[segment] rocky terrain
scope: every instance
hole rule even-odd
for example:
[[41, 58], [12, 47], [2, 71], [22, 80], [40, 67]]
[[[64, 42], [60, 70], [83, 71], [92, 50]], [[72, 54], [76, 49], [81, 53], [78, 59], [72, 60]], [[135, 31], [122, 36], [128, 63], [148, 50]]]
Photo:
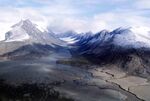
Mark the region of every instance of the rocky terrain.
[[[88, 69], [86, 68], [73, 66], [61, 64], [56, 64], [54, 59], [50, 62], [49, 63], [50, 57], [49, 60], [45, 61], [45, 57], [43, 60], [27, 61], [23, 60], [23, 61], [4, 61], [0, 63], [1, 67], [0, 75], [1, 79], [4, 79], [6, 84], [4, 85], [8, 84], [17, 87], [24, 84], [30, 84], [28, 85], [36, 84], [40, 87], [42, 84], [46, 85], [46, 88], [48, 91], [47, 87], [51, 87], [57, 92], [61, 95], [60, 96], [72, 99], [76, 101], [98, 101], [96, 100], [103, 101], [141, 101], [141, 98], [137, 96], [125, 89], [117, 83], [112, 82], [110, 78], [114, 78], [109, 73], [101, 72], [103, 71], [98, 72], [98, 70], [94, 69]], [[16, 96], [21, 98], [17, 100], [21, 100], [24, 96], [29, 94], [27, 93], [29, 92], [24, 91], [25, 87], [21, 86], [23, 88], [18, 88], [22, 90], [17, 91], [20, 92], [25, 92], [23, 95], [16, 95]], [[5, 94], [4, 96], [2, 90], [1, 92], [2, 94], [0, 98], [5, 99], [5, 97], [9, 96], [9, 92], [11, 88], [7, 89], [6, 88]], [[34, 86], [30, 91], [29, 93], [34, 93]], [[41, 95], [39, 99], [42, 99], [45, 94]], [[61, 100], [64, 101], [71, 101], [69, 100]], [[1, 86], [0, 84], [1, 88], [3, 88], [2, 84]], [[53, 96], [50, 93], [49, 96]], [[9, 98], [12, 99], [17, 99], [15, 98]], [[35, 100], [33, 99], [29, 97], [30, 99]], [[3, 100], [3, 101], [7, 101], [8, 100]], [[145, 81], [141, 81], [142, 83]], [[84, 65], [87, 67], [89, 66]], [[36, 94], [35, 97], [37, 96]]]

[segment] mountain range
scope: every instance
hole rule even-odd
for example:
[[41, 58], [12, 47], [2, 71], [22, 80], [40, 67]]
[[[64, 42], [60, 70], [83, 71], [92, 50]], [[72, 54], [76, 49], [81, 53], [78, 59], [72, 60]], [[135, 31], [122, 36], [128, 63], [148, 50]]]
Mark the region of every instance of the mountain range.
[[107, 65], [111, 64], [115, 65], [130, 74], [138, 75], [144, 77], [148, 77], [150, 74], [150, 30], [146, 28], [142, 27], [137, 27], [121, 28], [121, 27], [114, 30], [113, 31], [103, 30], [95, 34], [91, 32], [86, 33], [82, 33], [80, 34], [73, 31], [69, 31], [65, 33], [57, 34], [47, 31], [42, 31], [34, 24], [29, 20], [23, 20], [18, 23], [12, 26], [12, 29], [5, 34], [5, 40], [1, 41], [0, 44], [0, 55], [1, 59], [9, 59], [24, 58], [26, 57], [31, 58], [38, 57], [47, 56], [53, 52], [57, 52], [58, 49], [60, 51], [64, 49], [69, 50], [72, 55], [72, 57], [84, 57], [94, 64], [105, 65], [107, 68]]
[[112, 66], [112, 64], [119, 68], [123, 69], [125, 71], [129, 74], [136, 75], [144, 77], [148, 77], [148, 76], [150, 73], [150, 33], [147, 29], [139, 27], [132, 27], [128, 28], [118, 28], [110, 32], [106, 30], [103, 30], [95, 34], [94, 34], [90, 32], [83, 34], [78, 34], [71, 36], [69, 36], [70, 40], [71, 41], [75, 42], [71, 44], [74, 48], [71, 49], [71, 53], [76, 56], [81, 56], [85, 57], [90, 61], [97, 64], [102, 65], [103, 65], [106, 67], [110, 67], [110, 63]]

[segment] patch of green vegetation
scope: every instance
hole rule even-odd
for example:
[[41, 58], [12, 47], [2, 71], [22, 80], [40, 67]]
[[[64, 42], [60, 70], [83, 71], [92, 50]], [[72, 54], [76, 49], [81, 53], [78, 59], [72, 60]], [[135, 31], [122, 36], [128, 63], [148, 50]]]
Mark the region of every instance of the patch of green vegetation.
[[83, 58], [80, 58], [76, 59], [72, 58], [70, 59], [59, 60], [55, 63], [60, 64], [62, 64], [74, 66], [83, 66], [90, 65], [92, 63], [87, 60]]

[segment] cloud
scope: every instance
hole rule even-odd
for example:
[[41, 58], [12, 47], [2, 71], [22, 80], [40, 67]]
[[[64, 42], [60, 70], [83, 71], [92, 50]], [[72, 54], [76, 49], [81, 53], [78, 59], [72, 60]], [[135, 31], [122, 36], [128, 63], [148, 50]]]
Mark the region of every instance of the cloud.
[[135, 7], [139, 9], [150, 9], [150, 0], [137, 0], [134, 4]]
[[[145, 17], [140, 15], [140, 13], [127, 12], [121, 13], [123, 12], [106, 12], [108, 13], [103, 13], [97, 14], [93, 16], [90, 18], [84, 18], [78, 19], [80, 18], [75, 18], [63, 19], [63, 21], [58, 21], [58, 23], [53, 24], [49, 26], [50, 28], [55, 30], [56, 31], [60, 31], [60, 32], [68, 30], [74, 30], [78, 32], [88, 32], [86, 31], [98, 32], [104, 29], [110, 30], [114, 30], [115, 28], [122, 27], [134, 27], [139, 26], [150, 27], [150, 23], [146, 23], [149, 22], [150, 22], [150, 21], [149, 17]], [[59, 28], [58, 30], [56, 29]]]
[[114, 28], [121, 27], [125, 27], [140, 26], [149, 26], [150, 28], [150, 24], [148, 23], [147, 22], [147, 21], [150, 22], [149, 18], [141, 16], [140, 16], [137, 14], [133, 14], [129, 12], [124, 13], [120, 12], [115, 13], [111, 12], [110, 13], [106, 13], [97, 15], [96, 14], [95, 19], [98, 23], [99, 20], [99, 22], [101, 21], [105, 22], [105, 27], [106, 29], [110, 29], [113, 30]]
[[[79, 13], [79, 11], [77, 11], [68, 5], [68, 7], [66, 4], [62, 5], [60, 4], [56, 5], [51, 3], [48, 1], [51, 6], [48, 6], [46, 3], [46, 6], [38, 7], [40, 6], [36, 7], [29, 5], [31, 6], [23, 6], [21, 7], [17, 5], [25, 5], [29, 3], [24, 2], [29, 0], [23, 0], [25, 1], [20, 0], [17, 0], [17, 3], [9, 6], [1, 6], [0, 9], [0, 40], [4, 39], [4, 34], [8, 31], [9, 31], [11, 26], [16, 23], [23, 19], [30, 19], [32, 22], [37, 24], [42, 27], [47, 27], [49, 22], [51, 24], [55, 24], [54, 20], [55, 21], [59, 21], [62, 20], [62, 22], [64, 18], [67, 18], [71, 16], [77, 16], [75, 15]], [[36, 0], [32, 2], [42, 2], [39, 0], [36, 1]], [[6, 0], [5, 3], [8, 3], [8, 1]], [[1, 1], [0, 4], [2, 3]]]
[[[8, 31], [12, 25], [18, 22], [22, 19], [29, 19], [33, 22], [43, 27], [44, 27], [48, 26], [50, 30], [54, 31], [55, 32], [63, 32], [69, 30], [74, 30], [78, 32], [85, 32], [90, 31], [97, 32], [104, 29], [108, 29], [111, 30], [118, 27], [123, 26], [123, 27], [130, 26], [145, 26], [150, 27], [150, 22], [149, 15], [150, 11], [144, 9], [150, 9], [149, 0], [133, 0], [132, 2], [129, 0], [75, 0], [23, 0], [13, 0], [15, 1], [6, 0], [4, 1], [0, 1], [0, 5], [2, 5], [0, 8], [0, 39], [4, 38], [4, 33]], [[10, 4], [9, 6], [7, 5]]]

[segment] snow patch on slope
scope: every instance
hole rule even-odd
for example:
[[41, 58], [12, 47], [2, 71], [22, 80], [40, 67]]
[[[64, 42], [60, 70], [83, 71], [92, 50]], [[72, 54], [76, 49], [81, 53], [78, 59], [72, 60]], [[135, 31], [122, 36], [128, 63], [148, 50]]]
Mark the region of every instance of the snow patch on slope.
[[29, 36], [24, 29], [20, 28], [20, 26], [17, 26], [13, 28], [10, 32], [6, 33], [6, 37], [5, 35], [6, 39], [5, 43], [6, 42], [17, 41], [24, 41], [30, 38]]
[[5, 34], [5, 42], [18, 41], [24, 41], [32, 37], [36, 38], [34, 37], [37, 36], [38, 33], [40, 36], [44, 33], [47, 33], [45, 29], [37, 25], [32, 23], [31, 21], [27, 19], [28, 20], [22, 20], [18, 23], [14, 25], [10, 28], [13, 28], [8, 32]]
[[76, 38], [68, 37], [64, 37], [66, 38], [59, 38], [62, 40], [68, 43], [68, 44], [72, 44], [78, 41], [74, 39]]

